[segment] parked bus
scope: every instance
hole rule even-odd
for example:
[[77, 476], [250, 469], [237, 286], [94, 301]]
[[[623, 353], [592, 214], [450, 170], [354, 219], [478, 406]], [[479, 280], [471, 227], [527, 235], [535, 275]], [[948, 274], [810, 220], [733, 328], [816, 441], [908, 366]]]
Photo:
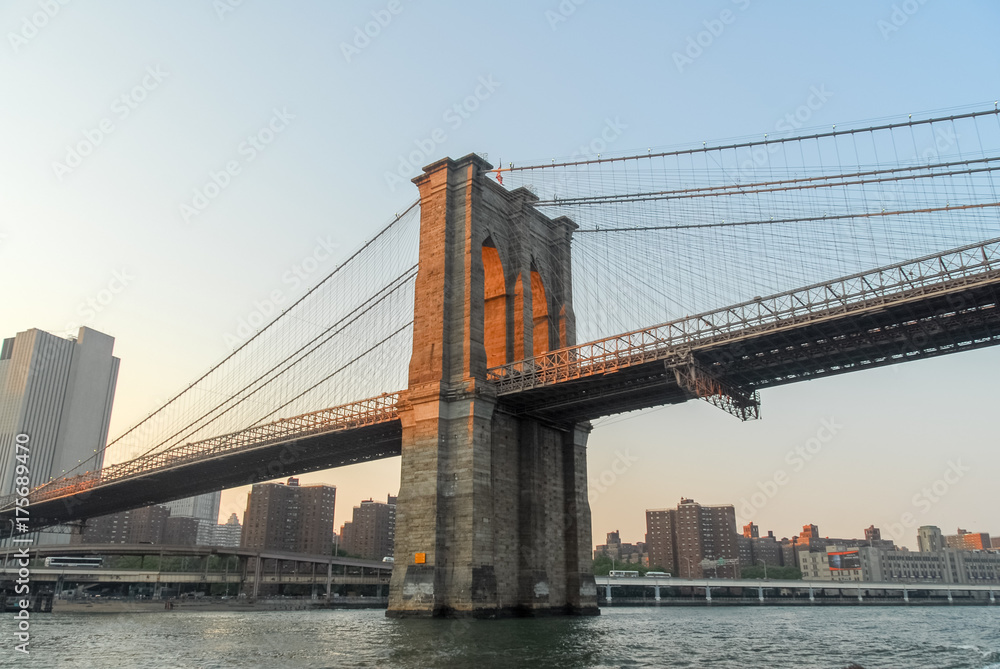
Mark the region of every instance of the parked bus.
[[44, 565], [47, 567], [61, 567], [65, 568], [78, 567], [91, 567], [98, 568], [103, 566], [103, 558], [99, 556], [67, 556], [65, 557], [49, 557], [45, 558]]

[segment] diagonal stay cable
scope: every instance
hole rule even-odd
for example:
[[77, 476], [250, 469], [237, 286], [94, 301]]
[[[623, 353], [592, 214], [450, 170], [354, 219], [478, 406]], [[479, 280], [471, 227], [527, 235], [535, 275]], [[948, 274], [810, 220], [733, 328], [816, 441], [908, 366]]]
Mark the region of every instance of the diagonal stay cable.
[[286, 402], [263, 416], [253, 423], [255, 425], [260, 423], [307, 394], [339, 373], [351, 365], [360, 360], [370, 353], [374, 351], [405, 330], [413, 324], [413, 320], [410, 320], [395, 331], [367, 349], [354, 358], [332, 372], [328, 375]]
[[[252, 343], [260, 338], [294, 309], [301, 304], [402, 221], [409, 213], [419, 205], [419, 200], [416, 200], [376, 234], [291, 305], [246, 341], [154, 411], [104, 446], [99, 452], [71, 469], [67, 474], [79, 469], [92, 460], [96, 463], [98, 457], [127, 436], [137, 430], [176, 402], [198, 384], [231, 360]], [[40, 485], [35, 489], [40, 489], [49, 485], [51, 481]]]
[[[192, 430], [180, 438], [180, 442], [207, 426], [247, 400], [304, 360], [319, 348], [353, 324], [405, 285], [414, 276], [417, 265], [413, 265], [366, 301], [288, 356], [235, 393], [187, 424], [146, 451], [143, 455], [153, 452], [174, 439], [187, 430]], [[257, 383], [300, 353], [312, 344], [311, 349], [271, 378], [236, 401], [234, 400]], [[234, 403], [202, 425], [195, 425], [230, 402]], [[179, 444], [171, 444], [165, 451]]]

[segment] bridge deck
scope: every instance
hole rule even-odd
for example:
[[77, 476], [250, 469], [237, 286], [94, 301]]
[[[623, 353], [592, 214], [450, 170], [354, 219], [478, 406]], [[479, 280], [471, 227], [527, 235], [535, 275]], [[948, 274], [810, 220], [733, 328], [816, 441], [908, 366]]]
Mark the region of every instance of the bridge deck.
[[683, 587], [707, 588], [715, 589], [739, 587], [756, 589], [760, 587], [767, 589], [776, 588], [813, 590], [834, 589], [850, 590], [929, 591], [953, 592], [970, 591], [1000, 593], [1000, 584], [971, 584], [916, 582], [909, 583], [899, 582], [831, 581], [812, 580], [708, 579], [665, 578], [647, 577], [623, 577], [595, 576], [598, 587], [638, 586]]
[[1000, 341], [1000, 312], [997, 308], [997, 289], [1000, 284], [1000, 239], [744, 303], [493, 368], [488, 372], [505, 404], [513, 411], [570, 422], [664, 404], [683, 402], [697, 395], [680, 383], [676, 371], [695, 366], [707, 375], [745, 393], [770, 386], [992, 345]]
[[[493, 368], [488, 372], [505, 409], [565, 424], [651, 406], [681, 402], [700, 396], [746, 419], [757, 414], [756, 389], [992, 345], [1000, 342], [1000, 238], [993, 240], [768, 297]], [[263, 425], [172, 449], [83, 475], [57, 480], [30, 493], [30, 529], [290, 475], [399, 455], [401, 450], [401, 427], [398, 415], [399, 392]], [[0, 500], [0, 534], [10, 533], [14, 518], [14, 499]]]
[[[388, 394], [358, 402], [287, 419], [183, 446], [165, 453], [157, 453], [85, 474], [58, 480], [31, 492], [27, 526], [35, 530], [58, 523], [95, 517], [130, 508], [169, 501], [207, 492], [270, 480], [280, 477], [398, 456], [401, 448], [401, 429], [396, 408], [397, 394]], [[1, 530], [9, 535], [11, 520], [15, 519], [13, 500], [8, 498], [0, 507]]]

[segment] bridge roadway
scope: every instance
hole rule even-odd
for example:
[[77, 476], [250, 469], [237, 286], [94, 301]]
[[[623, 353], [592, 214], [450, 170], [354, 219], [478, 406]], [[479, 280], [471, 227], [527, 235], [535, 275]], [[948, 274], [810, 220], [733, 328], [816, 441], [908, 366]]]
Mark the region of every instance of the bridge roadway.
[[[65, 582], [84, 583], [173, 584], [187, 583], [228, 584], [254, 584], [257, 576], [251, 571], [244, 576], [239, 571], [225, 572], [181, 572], [92, 568], [41, 568], [31, 568], [31, 582], [55, 582], [61, 580]], [[379, 575], [333, 574], [329, 575], [324, 571], [314, 573], [265, 573], [260, 575], [260, 585], [289, 585], [293, 584], [316, 585], [389, 585], [390, 574]], [[0, 568], [0, 584], [18, 579], [18, 567], [9, 566]]]
[[[237, 547], [146, 544], [74, 544], [72, 545], [54, 545], [28, 546], [27, 551], [30, 559], [43, 559], [47, 557], [64, 556], [86, 557], [91, 556], [107, 557], [112, 556], [201, 557], [208, 556], [250, 558], [335, 566], [349, 568], [372, 569], [380, 572], [391, 573], [393, 564], [379, 561], [340, 557], [330, 555], [310, 554]], [[2, 549], [1, 557], [5, 560], [14, 560], [14, 554], [21, 548], [17, 545]]]
[[[492, 368], [488, 373], [503, 410], [565, 424], [621, 412], [702, 398], [744, 419], [759, 417], [759, 389], [788, 383], [994, 345], [1000, 342], [1000, 238], [771, 296]], [[400, 455], [401, 429], [397, 408], [400, 393], [388, 394], [239, 431], [47, 484], [31, 492], [27, 530], [270, 479]], [[17, 533], [14, 497], [0, 499], [0, 536]]]
[[[102, 556], [190, 557], [199, 558], [214, 556], [222, 558], [238, 558], [233, 570], [210, 571], [206, 569], [179, 572], [148, 569], [127, 569], [83, 567], [64, 568], [35, 566], [30, 567], [32, 581], [49, 582], [140, 584], [232, 583], [250, 586], [255, 597], [260, 586], [279, 585], [323, 585], [328, 589], [340, 585], [388, 585], [392, 570], [392, 563], [318, 555], [226, 547], [141, 544], [67, 545], [28, 548], [29, 558], [35, 560], [58, 556]], [[18, 578], [21, 566], [15, 555], [17, 547], [5, 550], [0, 563], [0, 585]], [[292, 572], [282, 568], [282, 563], [294, 565]], [[274, 560], [273, 570], [267, 568], [267, 560]], [[248, 563], [251, 558], [258, 559], [251, 569]]]
[[1000, 238], [977, 244], [766, 297], [644, 329], [548, 353], [491, 369], [489, 375], [505, 404], [521, 414], [570, 422], [702, 397], [745, 420], [759, 417], [758, 389], [993, 345], [1000, 343], [1000, 312], [997, 293], [1000, 286]]
[[984, 592], [989, 594], [991, 603], [995, 603], [1000, 594], [1000, 584], [972, 584], [877, 582], [801, 580], [719, 579], [696, 579], [653, 577], [625, 577], [595, 576], [598, 588], [605, 588], [607, 601], [612, 601], [610, 588], [624, 586], [638, 586], [666, 588], [671, 587], [686, 587], [706, 589], [706, 599], [711, 599], [710, 591], [728, 588], [747, 588], [752, 590], [783, 589], [818, 592], [831, 589], [853, 592], [857, 592], [860, 598], [865, 591], [877, 590], [906, 593], [919, 591], [953, 593], [970, 592]]

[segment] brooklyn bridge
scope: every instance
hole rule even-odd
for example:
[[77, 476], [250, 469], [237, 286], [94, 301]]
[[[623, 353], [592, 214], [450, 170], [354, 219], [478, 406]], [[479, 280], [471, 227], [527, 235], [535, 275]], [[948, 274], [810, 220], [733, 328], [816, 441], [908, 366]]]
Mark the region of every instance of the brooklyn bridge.
[[[764, 137], [577, 161], [495, 165], [477, 154], [434, 162], [413, 180], [420, 197], [295, 303], [157, 410], [109, 443], [104, 452], [65, 476], [34, 487], [28, 497], [32, 530], [259, 481], [402, 455], [389, 615], [478, 615], [597, 612], [585, 455], [592, 419], [649, 407], [702, 399], [743, 421], [761, 418], [760, 389], [989, 346], [1000, 341], [1000, 197], [1000, 113], [995, 107], [953, 116], [916, 118], [795, 136]], [[17, 534], [14, 498], [0, 500], [1, 527]]]

